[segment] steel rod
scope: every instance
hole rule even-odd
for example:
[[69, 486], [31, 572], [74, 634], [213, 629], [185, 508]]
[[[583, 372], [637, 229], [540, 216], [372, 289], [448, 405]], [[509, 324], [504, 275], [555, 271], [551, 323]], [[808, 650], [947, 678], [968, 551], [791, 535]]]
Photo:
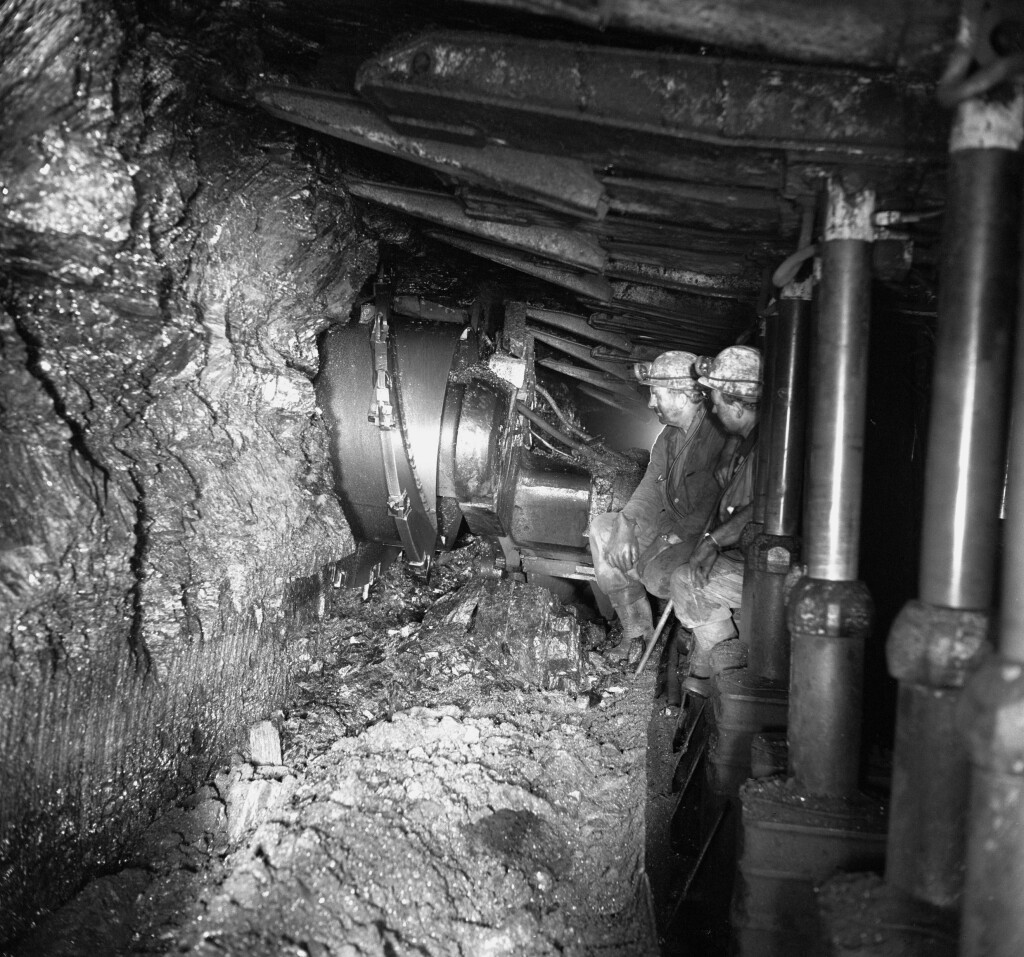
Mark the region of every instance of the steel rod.
[[[972, 764], [966, 870], [960, 955], [964, 957], [1014, 957], [1024, 951], [1024, 777], [1024, 611], [1021, 607], [1020, 591], [1024, 566], [1024, 304], [1020, 282], [1024, 277], [1024, 249], [1016, 249], [1017, 268], [1016, 343], [1012, 398], [1012, 432], [1008, 473], [1005, 547], [998, 651], [971, 677], [963, 693]], [[1016, 191], [1003, 198], [1007, 205], [1017, 202], [1018, 228], [1021, 214], [1021, 147], [1024, 140], [1024, 90], [1018, 87], [1013, 100], [983, 104], [989, 116], [1001, 109], [1006, 137], [997, 147], [1017, 165]]]
[[1001, 625], [998, 643], [1000, 657], [1024, 665], [1024, 604], [1020, 597], [1021, 586], [1024, 581], [1024, 248], [1022, 248], [1019, 272], [1021, 289], [1017, 320], [1015, 367], [1013, 381], [1011, 420], [1013, 431], [1009, 446], [1008, 486], [1006, 508], [1006, 534], [1004, 544], [1002, 588], [1002, 598], [1000, 612]]
[[646, 646], [643, 655], [636, 668], [634, 676], [639, 676], [643, 670], [660, 637], [673, 609], [673, 602], [670, 600], [667, 604], [660, 618], [650, 641]]
[[776, 451], [771, 441], [772, 425], [776, 402], [775, 375], [776, 363], [779, 340], [777, 322], [766, 319], [764, 341], [763, 384], [761, 402], [761, 412], [758, 424], [759, 436], [754, 488], [753, 509], [751, 520], [759, 529], [763, 528], [767, 506], [768, 487], [772, 456]]
[[966, 149], [951, 154], [939, 304], [936, 352], [927, 456], [921, 556], [921, 599], [941, 607], [986, 608], [992, 601], [1000, 495], [1005, 467], [1005, 395], [1011, 328], [1017, 283], [1015, 253], [1021, 183], [1017, 158], [1005, 149]]
[[858, 570], [869, 323], [872, 220], [875, 194], [868, 190], [847, 190], [830, 180], [825, 242], [821, 246], [821, 280], [819, 286], [819, 319], [814, 328], [811, 359], [812, 409], [809, 454], [809, 477], [804, 526], [808, 573], [812, 578], [835, 581], [856, 580]]
[[865, 640], [870, 629], [872, 605], [866, 586], [860, 581], [833, 581], [805, 578], [796, 585], [788, 610], [792, 636], [790, 682], [789, 743], [789, 770], [800, 793], [847, 799], [856, 794], [859, 776]]
[[812, 338], [811, 369], [812, 394], [808, 492], [804, 526], [808, 574], [794, 589], [787, 612], [791, 636], [790, 771], [800, 792], [845, 799], [856, 793], [859, 772], [864, 646], [874, 611], [869, 592], [857, 578], [867, 371], [871, 241], [873, 237], [874, 192], [838, 176], [827, 182], [827, 206], [821, 254], [820, 307]]
[[[929, 430], [921, 556], [921, 600], [908, 603], [893, 624], [887, 644], [888, 671], [900, 683], [885, 881], [917, 900], [948, 909], [958, 907], [965, 893], [965, 863], [972, 854], [976, 875], [992, 871], [1011, 874], [1013, 853], [1022, 862], [1022, 846], [1002, 841], [1000, 848], [968, 847], [968, 821], [974, 817], [975, 841], [990, 843], [993, 828], [982, 796], [971, 811], [971, 756], [957, 718], [965, 703], [965, 686], [987, 653], [1002, 489], [1006, 465], [1004, 409], [1015, 298], [1021, 187], [1021, 158], [1012, 137], [1002, 143], [992, 135], [1007, 121], [1004, 105], [962, 104], [953, 123], [941, 267], [936, 353]], [[1013, 597], [1004, 611], [1004, 633], [1011, 634], [1024, 563], [1013, 548], [1020, 525], [1007, 516], [1006, 588]], [[977, 752], [982, 768], [974, 768], [982, 792], [991, 784], [992, 742], [986, 739]], [[988, 686], [976, 725], [982, 726], [1000, 705]], [[1011, 474], [1009, 492], [1019, 491], [1024, 472]], [[1020, 889], [1010, 890], [1019, 910]], [[994, 953], [986, 944], [978, 953]], [[1024, 403], [1020, 389], [1014, 403]]]
[[800, 530], [807, 407], [807, 376], [811, 302], [808, 288], [807, 299], [783, 296], [779, 304], [779, 314], [776, 320], [778, 342], [772, 386], [774, 394], [769, 440], [771, 449], [764, 521], [766, 534], [782, 536], [796, 536]]

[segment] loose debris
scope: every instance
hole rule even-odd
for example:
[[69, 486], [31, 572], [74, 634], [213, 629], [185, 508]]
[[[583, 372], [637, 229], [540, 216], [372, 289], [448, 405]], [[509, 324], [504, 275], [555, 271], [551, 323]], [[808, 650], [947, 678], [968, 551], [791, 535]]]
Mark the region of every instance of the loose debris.
[[604, 631], [535, 586], [514, 580], [480, 580], [472, 546], [448, 555], [427, 583], [397, 565], [376, 585], [368, 603], [343, 593], [313, 635], [295, 636], [311, 649], [289, 706], [252, 729], [247, 744], [215, 781], [155, 823], [134, 856], [132, 868], [110, 878], [117, 890], [75, 916], [74, 901], [25, 942], [20, 953], [71, 955], [87, 936], [95, 953], [96, 933], [75, 933], [91, 926], [110, 930], [102, 949], [110, 954], [279, 955], [632, 955], [658, 952], [643, 866], [646, 732], [653, 678], [634, 682], [603, 659]]

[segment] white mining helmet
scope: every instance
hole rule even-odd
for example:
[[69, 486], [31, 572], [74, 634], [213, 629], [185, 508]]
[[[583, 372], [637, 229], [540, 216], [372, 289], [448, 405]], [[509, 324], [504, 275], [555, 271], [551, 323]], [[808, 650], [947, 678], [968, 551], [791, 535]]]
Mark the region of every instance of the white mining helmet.
[[755, 403], [760, 399], [762, 391], [762, 360], [760, 351], [754, 347], [739, 345], [727, 347], [714, 358], [702, 357], [696, 361], [697, 371], [701, 374], [697, 382], [706, 389], [716, 389], [727, 395]]
[[644, 385], [651, 387], [657, 386], [687, 393], [694, 396], [699, 395], [699, 389], [695, 374], [694, 364], [698, 357], [692, 353], [684, 351], [668, 351], [661, 354], [651, 362], [634, 363], [634, 375]]

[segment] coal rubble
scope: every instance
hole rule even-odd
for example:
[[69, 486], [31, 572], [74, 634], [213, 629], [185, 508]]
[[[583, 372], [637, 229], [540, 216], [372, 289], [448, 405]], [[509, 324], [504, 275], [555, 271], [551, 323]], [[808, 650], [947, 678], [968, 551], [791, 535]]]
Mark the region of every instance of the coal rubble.
[[359, 592], [339, 592], [322, 619], [291, 638], [301, 651], [288, 705], [255, 726], [211, 782], [153, 822], [119, 873], [98, 878], [21, 943], [15, 955], [109, 953], [372, 955], [639, 954], [658, 952], [643, 861], [646, 745], [653, 677], [633, 680], [600, 653], [608, 644], [603, 623], [589, 623], [542, 588], [512, 579], [483, 579], [477, 574], [476, 543], [442, 557], [427, 583], [394, 565], [362, 601]]

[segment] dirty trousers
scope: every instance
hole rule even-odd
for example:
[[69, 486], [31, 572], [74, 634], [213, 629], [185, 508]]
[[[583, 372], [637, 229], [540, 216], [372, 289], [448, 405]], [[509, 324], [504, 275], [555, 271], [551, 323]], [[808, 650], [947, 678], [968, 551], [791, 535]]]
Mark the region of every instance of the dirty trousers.
[[694, 647], [691, 656], [690, 670], [693, 675], [706, 676], [711, 673], [711, 650], [720, 642], [736, 636], [737, 630], [732, 617], [732, 610], [741, 605], [744, 568], [744, 562], [719, 555], [711, 570], [707, 583], [701, 587], [696, 584], [690, 564], [681, 565], [671, 576], [670, 591], [676, 616], [682, 625], [694, 633]]
[[663, 535], [638, 536], [640, 556], [635, 566], [625, 573], [607, 562], [607, 551], [618, 528], [618, 513], [605, 513], [592, 519], [589, 533], [596, 583], [615, 605], [628, 604], [644, 597], [647, 592], [664, 599], [669, 597], [671, 576], [676, 569], [688, 561], [694, 544], [692, 540], [670, 544]]

